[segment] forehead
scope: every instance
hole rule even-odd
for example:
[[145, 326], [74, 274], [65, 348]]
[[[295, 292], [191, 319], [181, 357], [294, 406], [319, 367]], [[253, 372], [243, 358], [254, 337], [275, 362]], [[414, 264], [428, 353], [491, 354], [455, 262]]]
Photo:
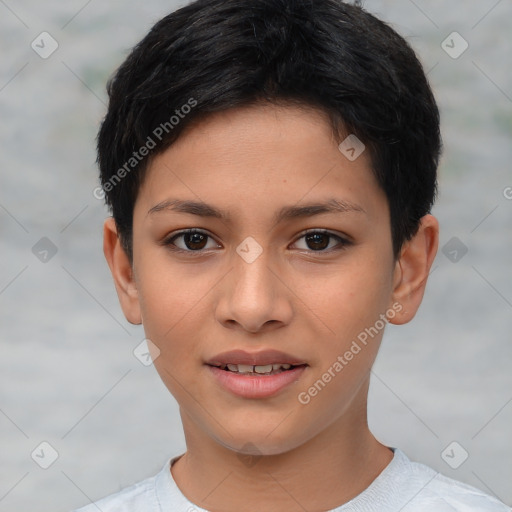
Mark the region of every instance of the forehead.
[[172, 146], [155, 157], [149, 166], [135, 207], [146, 214], [170, 201], [187, 200], [215, 205], [227, 215], [231, 212], [238, 216], [250, 213], [254, 216], [272, 211], [275, 220], [278, 205], [336, 200], [347, 205], [354, 205], [371, 214], [387, 207], [385, 197], [377, 183], [371, 168], [371, 159], [365, 150], [355, 161], [350, 159], [339, 149], [326, 113], [308, 107], [258, 105], [219, 112], [189, 126]]

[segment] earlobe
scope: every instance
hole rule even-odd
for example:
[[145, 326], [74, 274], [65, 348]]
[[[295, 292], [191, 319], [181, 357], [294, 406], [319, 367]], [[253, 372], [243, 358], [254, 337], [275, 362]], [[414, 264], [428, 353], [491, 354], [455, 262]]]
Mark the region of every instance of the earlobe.
[[422, 217], [417, 233], [409, 240], [404, 243], [398, 260], [395, 267], [392, 299], [394, 304], [398, 303], [401, 307], [399, 313], [390, 322], [396, 324], [404, 324], [412, 320], [421, 304], [430, 270], [438, 249], [439, 233], [439, 225], [437, 219], [429, 214]]
[[103, 251], [112, 275], [121, 307], [126, 318], [131, 324], [137, 325], [142, 323], [138, 293], [134, 278], [132, 266], [119, 238], [114, 219], [111, 217], [105, 220], [103, 234]]

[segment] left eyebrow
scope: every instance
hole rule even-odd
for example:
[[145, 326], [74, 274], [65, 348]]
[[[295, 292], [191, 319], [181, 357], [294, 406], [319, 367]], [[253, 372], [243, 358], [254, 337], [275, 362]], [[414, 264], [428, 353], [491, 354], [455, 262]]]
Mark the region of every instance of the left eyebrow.
[[[332, 198], [322, 203], [312, 203], [301, 206], [285, 206], [274, 215], [274, 223], [279, 223], [283, 221], [298, 218], [311, 217], [317, 215], [328, 213], [340, 213], [357, 212], [366, 213], [362, 207], [352, 202]], [[152, 214], [166, 210], [195, 215], [203, 217], [210, 217], [229, 220], [232, 215], [225, 211], [203, 202], [173, 199], [169, 199], [161, 202], [151, 208], [147, 214]]]
[[362, 207], [354, 203], [343, 200], [339, 200], [334, 198], [322, 203], [313, 203], [300, 206], [292, 206], [284, 207], [275, 215], [274, 220], [277, 223], [287, 220], [298, 218], [309, 217], [321, 214], [330, 213], [340, 213], [357, 212], [366, 213]]

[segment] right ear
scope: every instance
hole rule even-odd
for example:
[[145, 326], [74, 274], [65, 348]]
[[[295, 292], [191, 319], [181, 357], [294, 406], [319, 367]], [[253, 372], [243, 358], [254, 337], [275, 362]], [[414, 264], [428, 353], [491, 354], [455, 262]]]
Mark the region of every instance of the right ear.
[[103, 250], [113, 278], [120, 304], [126, 318], [131, 324], [138, 325], [142, 323], [138, 292], [135, 283], [132, 266], [119, 238], [117, 228], [113, 218], [109, 217], [104, 221], [103, 240]]

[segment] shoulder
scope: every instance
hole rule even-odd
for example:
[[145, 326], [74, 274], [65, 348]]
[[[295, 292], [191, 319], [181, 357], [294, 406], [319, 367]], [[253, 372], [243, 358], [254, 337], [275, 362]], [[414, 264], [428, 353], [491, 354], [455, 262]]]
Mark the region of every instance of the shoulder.
[[406, 479], [411, 489], [415, 489], [415, 493], [404, 507], [402, 512], [423, 512], [435, 510], [437, 512], [512, 512], [512, 509], [493, 497], [474, 487], [448, 477], [421, 463], [409, 461], [403, 453], [399, 452], [399, 457], [403, 457], [408, 474]]

